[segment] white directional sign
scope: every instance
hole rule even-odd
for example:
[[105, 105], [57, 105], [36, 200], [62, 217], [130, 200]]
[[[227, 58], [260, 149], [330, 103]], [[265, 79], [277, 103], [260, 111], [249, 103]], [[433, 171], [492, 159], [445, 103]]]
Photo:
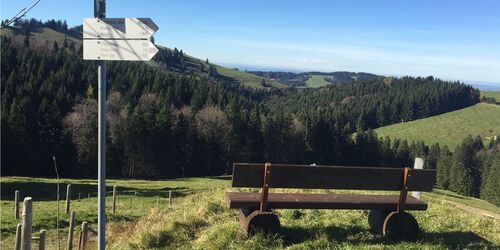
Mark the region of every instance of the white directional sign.
[[83, 39], [83, 56], [84, 60], [112, 60], [135, 61], [147, 61], [151, 60], [158, 50], [152, 42], [148, 40], [114, 40], [92, 39]]
[[86, 39], [148, 39], [158, 30], [158, 26], [149, 18], [107, 18], [103, 19], [93, 18], [85, 18], [83, 21], [83, 38]]

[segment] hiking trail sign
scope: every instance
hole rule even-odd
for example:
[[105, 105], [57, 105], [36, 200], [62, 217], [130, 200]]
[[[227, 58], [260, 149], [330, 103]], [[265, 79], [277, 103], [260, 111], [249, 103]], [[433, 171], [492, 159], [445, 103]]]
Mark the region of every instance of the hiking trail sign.
[[85, 18], [83, 21], [83, 56], [84, 60], [108, 60], [131, 61], [147, 61], [151, 60], [158, 50], [154, 44], [150, 40], [153, 34], [158, 30], [158, 26], [149, 18]]
[[97, 250], [105, 250], [106, 246], [105, 236], [106, 226], [106, 129], [106, 90], [107, 60], [130, 61], [147, 61], [151, 60], [158, 50], [154, 44], [150, 40], [153, 34], [158, 30], [158, 26], [149, 18], [106, 18], [106, 0], [93, 0], [94, 4], [94, 18], [87, 18], [83, 19], [83, 60], [96, 60], [98, 67], [98, 167], [98, 199], [97, 203], [98, 207]]

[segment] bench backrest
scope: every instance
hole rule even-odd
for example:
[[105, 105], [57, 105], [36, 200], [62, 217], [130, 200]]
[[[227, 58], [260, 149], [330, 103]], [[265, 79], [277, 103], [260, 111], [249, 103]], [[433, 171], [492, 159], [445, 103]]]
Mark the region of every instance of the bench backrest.
[[[401, 190], [403, 182], [404, 168], [368, 167], [334, 166], [321, 166], [278, 164], [272, 164], [270, 170], [268, 177], [268, 183], [270, 188], [287, 188], [310, 189], [339, 189], [362, 190]], [[234, 163], [233, 168], [232, 187], [262, 188], [264, 179], [264, 164], [240, 163]], [[410, 169], [407, 182], [408, 191], [432, 191], [436, 176], [435, 170], [423, 169]]]

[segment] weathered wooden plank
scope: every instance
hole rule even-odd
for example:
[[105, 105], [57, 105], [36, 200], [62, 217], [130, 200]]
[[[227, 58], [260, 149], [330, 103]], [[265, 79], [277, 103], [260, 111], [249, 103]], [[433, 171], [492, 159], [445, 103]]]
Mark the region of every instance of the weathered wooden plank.
[[[271, 171], [272, 180], [270, 183], [270, 188], [294, 188], [317, 189], [341, 189], [364, 190], [400, 190], [402, 185], [403, 177], [403, 168], [365, 167], [339, 166], [316, 166], [302, 165], [280, 164], [272, 164]], [[244, 187], [257, 188], [262, 187], [263, 183], [264, 169], [264, 164], [246, 164], [236, 163], [233, 167], [233, 172], [232, 187]], [[435, 170], [419, 170], [411, 169], [408, 182], [409, 191], [432, 191], [435, 180]]]
[[[268, 208], [271, 209], [360, 209], [364, 210], [377, 209], [396, 211], [399, 198], [399, 195], [357, 195], [335, 194], [307, 194], [269, 193], [268, 200]], [[259, 209], [260, 203], [260, 193], [226, 192], [226, 203], [229, 208], [236, 209], [246, 208], [253, 209]], [[427, 210], [427, 204], [422, 201], [408, 195], [405, 210]]]

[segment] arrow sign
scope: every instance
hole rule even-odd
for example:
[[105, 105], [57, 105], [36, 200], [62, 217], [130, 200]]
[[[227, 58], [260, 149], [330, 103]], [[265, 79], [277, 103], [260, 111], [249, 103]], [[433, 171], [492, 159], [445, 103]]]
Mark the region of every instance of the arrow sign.
[[83, 39], [83, 60], [113, 60], [136, 61], [147, 61], [151, 60], [158, 50], [152, 42], [148, 40], [114, 40], [92, 39], [93, 40]]
[[83, 38], [86, 39], [148, 39], [160, 28], [149, 18], [107, 18], [103, 19], [93, 18], [83, 18]]

